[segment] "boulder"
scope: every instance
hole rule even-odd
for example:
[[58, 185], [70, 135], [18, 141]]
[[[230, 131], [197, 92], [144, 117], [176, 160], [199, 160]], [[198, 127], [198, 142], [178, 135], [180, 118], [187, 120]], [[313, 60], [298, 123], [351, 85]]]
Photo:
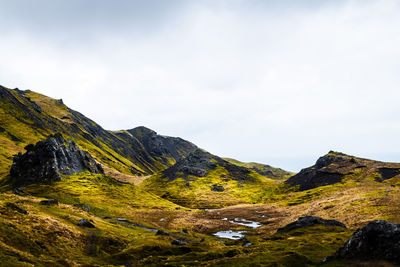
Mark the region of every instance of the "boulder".
[[161, 235], [168, 236], [171, 235], [167, 232], [163, 230], [157, 230], [156, 235]]
[[326, 261], [333, 259], [348, 259], [368, 261], [387, 261], [397, 265], [400, 264], [400, 225], [381, 220], [377, 220], [370, 222], [362, 228], [357, 230], [347, 242], [332, 256], [326, 259]]
[[46, 199], [48, 200], [44, 200], [40, 201], [40, 203], [38, 204], [45, 205], [58, 205], [58, 200], [56, 199]]
[[74, 204], [73, 206], [80, 208], [87, 212], [91, 211], [90, 210], [90, 206], [85, 204], [81, 204], [77, 203], [79, 204]]
[[15, 204], [13, 203], [7, 203], [6, 206], [14, 210], [15, 210], [20, 213], [27, 215], [29, 214], [29, 212], [21, 208]]
[[181, 238], [180, 239], [176, 239], [171, 242], [172, 245], [179, 245], [177, 246], [185, 245], [189, 243], [189, 240]]
[[296, 221], [289, 224], [283, 227], [279, 228], [277, 232], [287, 232], [303, 227], [308, 227], [316, 225], [332, 226], [336, 226], [346, 228], [346, 226], [342, 223], [338, 221], [334, 220], [328, 220], [315, 216], [305, 216], [300, 218]]
[[212, 186], [211, 191], [219, 192], [223, 192], [225, 190], [223, 186], [215, 184], [213, 185]]
[[50, 136], [46, 139], [35, 144], [36, 145], [31, 144], [25, 147], [26, 151], [25, 155], [20, 153], [14, 156], [14, 160], [10, 172], [10, 174], [14, 181], [15, 185], [24, 185], [36, 183], [49, 183], [61, 180], [61, 174], [69, 175], [77, 172], [81, 172], [87, 170], [93, 173], [104, 173], [102, 168], [88, 152], [80, 150], [76, 143], [71, 140], [66, 141], [61, 134], [56, 134]]
[[77, 225], [83, 227], [91, 228], [95, 228], [95, 225], [91, 222], [85, 219], [80, 219]]

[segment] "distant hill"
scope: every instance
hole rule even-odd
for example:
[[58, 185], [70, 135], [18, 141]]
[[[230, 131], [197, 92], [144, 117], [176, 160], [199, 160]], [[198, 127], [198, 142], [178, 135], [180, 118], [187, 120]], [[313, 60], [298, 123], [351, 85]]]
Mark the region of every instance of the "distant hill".
[[285, 183], [291, 186], [298, 186], [300, 191], [338, 183], [345, 179], [350, 178], [356, 180], [366, 179], [368, 178], [380, 182], [394, 177], [400, 174], [400, 163], [390, 163], [377, 161], [355, 157], [338, 152], [330, 151], [329, 153], [319, 158], [313, 166], [303, 169], [297, 174], [288, 179]]
[[273, 167], [269, 165], [258, 163], [252, 162], [246, 163], [230, 158], [222, 158], [225, 160], [235, 165], [244, 167], [249, 168], [264, 176], [268, 178], [275, 179], [286, 179], [293, 175], [294, 175], [294, 173], [286, 171], [282, 169]]

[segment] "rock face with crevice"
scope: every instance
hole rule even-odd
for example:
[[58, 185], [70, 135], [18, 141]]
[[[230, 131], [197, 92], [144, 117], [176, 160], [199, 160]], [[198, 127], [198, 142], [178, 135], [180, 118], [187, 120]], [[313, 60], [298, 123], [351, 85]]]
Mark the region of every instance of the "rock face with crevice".
[[390, 262], [394, 264], [400, 264], [400, 225], [381, 220], [376, 220], [369, 223], [362, 228], [356, 231], [350, 239], [332, 256], [327, 259], [327, 261], [334, 259], [347, 259], [369, 261], [381, 260]]
[[35, 144], [36, 145], [31, 144], [25, 147], [27, 152], [24, 154], [20, 153], [14, 156], [14, 158], [10, 173], [15, 185], [26, 185], [36, 183], [49, 183], [61, 180], [61, 174], [69, 175], [87, 170], [93, 173], [104, 173], [102, 168], [89, 153], [80, 149], [74, 141], [70, 140], [65, 140], [61, 134], [56, 134], [50, 136], [46, 139]]

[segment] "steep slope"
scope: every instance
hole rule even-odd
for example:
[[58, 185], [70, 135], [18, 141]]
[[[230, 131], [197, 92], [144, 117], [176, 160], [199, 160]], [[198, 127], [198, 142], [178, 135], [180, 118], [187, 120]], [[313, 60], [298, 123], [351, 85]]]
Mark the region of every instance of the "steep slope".
[[285, 183], [291, 186], [299, 186], [299, 190], [306, 190], [322, 186], [330, 185], [341, 182], [344, 179], [351, 176], [354, 179], [358, 179], [358, 180], [371, 177], [379, 182], [392, 178], [400, 174], [400, 163], [391, 163], [375, 161], [356, 157], [337, 152], [330, 151], [327, 155], [321, 157], [317, 160], [316, 164], [308, 168], [303, 169], [297, 174], [288, 179]]
[[13, 90], [0, 86], [0, 177], [7, 175], [12, 161], [12, 155], [22, 151], [25, 146], [43, 139], [49, 135], [59, 132], [66, 137], [75, 141], [79, 146], [88, 151], [100, 162], [105, 165], [124, 173], [140, 175], [148, 175], [171, 166], [178, 159], [196, 149], [195, 145], [182, 139], [169, 137], [162, 137], [150, 130], [144, 131], [141, 127], [125, 132], [130, 134], [115, 133], [107, 131], [91, 120], [64, 105], [63, 101], [53, 99], [29, 90], [23, 91], [17, 89]]
[[269, 165], [259, 163], [251, 162], [247, 163], [243, 162], [230, 158], [222, 158], [225, 160], [233, 164], [251, 169], [264, 176], [271, 179], [286, 179], [293, 175], [294, 175], [294, 173], [286, 171], [282, 169], [273, 167]]
[[198, 149], [179, 161], [174, 165], [159, 173], [154, 175], [146, 180], [143, 184], [146, 189], [175, 203], [188, 207], [218, 207], [242, 203], [253, 203], [258, 201], [265, 193], [265, 191], [275, 185], [274, 181], [265, 177], [250, 169], [233, 164], [221, 158], [204, 151]]
[[[122, 131], [116, 131], [112, 133], [125, 142], [128, 147], [124, 147], [120, 148], [123, 154], [129, 155], [133, 153], [126, 151], [129, 147], [141, 154], [141, 158], [145, 159], [152, 164], [148, 168], [153, 172], [165, 169], [165, 168], [174, 164], [178, 160], [187, 155], [191, 152], [197, 149], [197, 146], [187, 141], [180, 138], [159, 135], [154, 131], [145, 127], [141, 126], [133, 129]], [[138, 157], [136, 161], [141, 160]]]

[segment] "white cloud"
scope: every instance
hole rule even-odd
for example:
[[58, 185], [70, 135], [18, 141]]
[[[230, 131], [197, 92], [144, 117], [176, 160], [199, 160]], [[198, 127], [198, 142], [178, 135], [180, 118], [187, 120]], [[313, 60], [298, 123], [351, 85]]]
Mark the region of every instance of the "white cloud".
[[329, 5], [286, 8], [263, 9], [243, 8], [247, 2], [236, 1], [234, 5], [193, 4], [172, 14], [151, 33], [140, 35], [136, 29], [142, 27], [136, 22], [102, 35], [102, 27], [93, 30], [89, 39], [66, 38], [64, 43], [49, 34], [41, 33], [39, 38], [35, 31], [29, 29], [12, 32], [3, 31], [0, 47], [0, 83], [11, 87], [28, 88], [58, 98], [63, 98], [65, 103], [109, 129], [122, 129], [145, 125], [163, 134], [181, 136], [218, 155], [234, 157], [244, 161], [256, 160], [294, 170], [310, 165], [318, 156], [332, 149], [363, 156], [374, 156], [387, 160], [397, 161], [400, 129], [398, 104], [400, 77], [397, 72], [400, 59], [400, 27], [399, 6], [396, 1], [332, 1]]

